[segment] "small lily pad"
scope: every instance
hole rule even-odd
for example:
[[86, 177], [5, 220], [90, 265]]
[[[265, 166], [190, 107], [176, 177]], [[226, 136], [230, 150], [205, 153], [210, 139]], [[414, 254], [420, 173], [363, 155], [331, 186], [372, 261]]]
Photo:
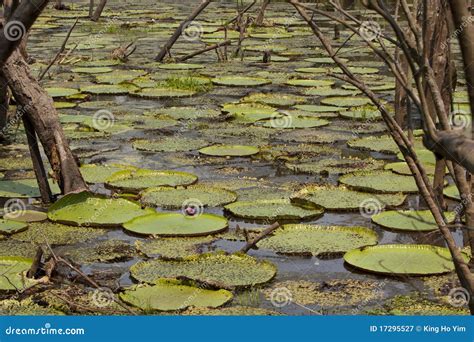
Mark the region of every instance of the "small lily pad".
[[305, 209], [291, 204], [290, 200], [258, 200], [260, 201], [247, 202], [241, 201], [235, 202], [225, 206], [225, 209], [237, 217], [254, 220], [288, 220], [311, 219], [317, 218], [323, 215], [324, 211], [321, 209]]
[[65, 196], [51, 206], [48, 211], [48, 217], [51, 221], [76, 226], [109, 227], [118, 227], [122, 224], [136, 217], [148, 214], [153, 210], [143, 210], [140, 205], [122, 198], [108, 198], [104, 196], [95, 195], [88, 192], [83, 192], [78, 194], [70, 194]]
[[139, 169], [137, 170], [124, 170], [115, 173], [106, 180], [106, 185], [115, 189], [120, 189], [124, 191], [135, 193], [151, 187], [166, 186], [185, 186], [193, 184], [197, 181], [197, 176], [189, 173], [176, 171], [163, 171], [143, 169]]
[[206, 185], [193, 185], [186, 188], [178, 188], [164, 187], [150, 188], [142, 192], [140, 195], [142, 203], [149, 206], [156, 206], [174, 209], [181, 208], [186, 201], [190, 199], [194, 199], [199, 202], [199, 205], [213, 207], [225, 205], [233, 202], [237, 199], [237, 195], [233, 192], [225, 189], [210, 187]]
[[146, 285], [138, 285], [126, 290], [120, 294], [120, 298], [125, 302], [131, 305], [147, 311], [153, 310], [160, 311], [174, 311], [183, 310], [191, 306], [199, 308], [217, 308], [229, 302], [233, 297], [232, 293], [226, 290], [213, 290], [205, 289], [183, 285], [180, 281], [166, 280], [161, 280], [152, 286]]
[[29, 223], [27, 222], [41, 222], [47, 220], [47, 214], [43, 212], [34, 210], [22, 210], [18, 211], [14, 211], [5, 213], [3, 218], [9, 220], [10, 220]]
[[0, 219], [0, 234], [9, 235], [17, 233], [25, 230], [29, 227], [27, 223], [9, 220], [4, 219]]
[[227, 76], [223, 77], [218, 77], [213, 79], [212, 82], [217, 85], [229, 86], [242, 87], [253, 87], [271, 84], [271, 81], [266, 79], [260, 78], [251, 77], [233, 76]]
[[[38, 187], [36, 179], [21, 179], [23, 180], [18, 180], [0, 181], [0, 197], [11, 198], [21, 198], [40, 197], [41, 195], [40, 191]], [[53, 193], [56, 194], [60, 193], [59, 187], [53, 181], [49, 180], [49, 184]]]
[[20, 257], [6, 256], [4, 257], [0, 257], [0, 290], [19, 290], [23, 290], [28, 287], [33, 282], [26, 278], [24, 273], [30, 269], [34, 260], [26, 258]]
[[71, 88], [45, 88], [45, 89], [51, 97], [55, 98], [66, 97], [78, 94], [80, 93], [79, 90]]
[[[405, 231], [424, 232], [438, 230], [438, 227], [433, 216], [429, 210], [403, 210], [399, 211], [385, 211], [372, 216], [372, 221], [381, 226], [389, 229]], [[455, 212], [445, 212], [446, 224], [453, 223], [456, 217]]]
[[194, 216], [190, 216], [180, 213], [155, 213], [135, 218], [123, 224], [123, 228], [132, 233], [146, 235], [171, 236], [200, 236], [218, 233], [228, 228], [228, 221], [223, 217], [212, 214], [199, 214]]
[[[454, 267], [449, 249], [430, 245], [401, 245], [393, 244], [391, 245], [385, 245], [371, 246], [353, 250], [348, 252], [344, 256], [344, 260], [349, 264], [355, 267], [371, 272], [392, 275], [431, 275], [447, 273], [453, 271]], [[465, 263], [470, 259], [465, 254]]]
[[134, 265], [130, 268], [131, 276], [137, 280], [148, 283], [153, 283], [162, 278], [186, 278], [192, 280], [203, 282], [207, 284], [222, 288], [233, 287], [246, 287], [253, 286], [265, 283], [271, 280], [276, 275], [277, 269], [272, 263], [265, 261], [260, 261], [250, 256], [243, 254], [234, 254], [228, 255], [220, 253], [210, 253], [197, 256], [192, 256], [179, 261], [167, 261], [158, 259], [140, 262]]
[[223, 157], [242, 157], [251, 156], [259, 153], [260, 149], [256, 147], [252, 146], [234, 145], [213, 145], [215, 146], [206, 147], [199, 150], [200, 153], [205, 155]]
[[260, 242], [258, 246], [262, 248], [270, 249], [282, 254], [286, 254], [295, 255], [299, 254], [316, 256], [321, 255], [335, 255], [344, 253], [352, 249], [377, 244], [378, 238], [376, 233], [369, 228], [361, 227], [322, 226], [295, 224], [293, 225], [286, 225], [274, 232], [272, 236]]

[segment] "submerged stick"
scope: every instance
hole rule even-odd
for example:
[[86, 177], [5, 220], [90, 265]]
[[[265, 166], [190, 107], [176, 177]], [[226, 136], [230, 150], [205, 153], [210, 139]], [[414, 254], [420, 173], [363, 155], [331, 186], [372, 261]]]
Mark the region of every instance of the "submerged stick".
[[202, 54], [206, 52], [214, 50], [219, 48], [225, 46], [231, 45], [231, 40], [226, 40], [226, 41], [216, 44], [212, 45], [200, 50], [187, 55], [178, 59], [178, 61], [182, 62]]
[[259, 235], [251, 241], [247, 242], [247, 243], [239, 252], [246, 253], [250, 250], [255, 248], [258, 242], [265, 238], [272, 233], [281, 226], [280, 225], [277, 221], [274, 224], [267, 228]]

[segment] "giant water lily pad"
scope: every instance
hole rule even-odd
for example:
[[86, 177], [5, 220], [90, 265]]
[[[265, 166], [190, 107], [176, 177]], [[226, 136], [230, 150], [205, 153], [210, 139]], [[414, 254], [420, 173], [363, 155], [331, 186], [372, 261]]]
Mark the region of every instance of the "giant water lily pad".
[[377, 244], [378, 238], [376, 233], [369, 229], [364, 227], [321, 226], [298, 224], [286, 225], [274, 232], [273, 236], [261, 241], [258, 246], [262, 248], [270, 249], [282, 254], [307, 254], [316, 256], [320, 255], [341, 254], [355, 248], [364, 246]]
[[317, 218], [323, 215], [324, 211], [321, 209], [307, 209], [292, 205], [289, 200], [260, 200], [251, 202], [239, 201], [225, 206], [225, 208], [235, 216], [246, 219], [259, 220], [288, 220], [311, 219]]
[[186, 172], [170, 171], [164, 171], [141, 169], [136, 170], [124, 170], [115, 173], [106, 180], [106, 185], [112, 188], [115, 188], [131, 192], [137, 192], [151, 187], [164, 186], [185, 186], [193, 184], [197, 181], [197, 176]]
[[137, 168], [133, 166], [129, 165], [117, 164], [105, 165], [87, 164], [81, 166], [80, 170], [83, 177], [86, 182], [90, 184], [105, 183], [108, 178], [115, 173], [120, 171], [127, 170], [136, 170]]
[[[411, 176], [412, 174], [411, 170], [406, 162], [396, 162], [394, 163], [390, 163], [385, 165], [384, 169], [386, 170], [390, 170], [395, 173], [402, 175], [407, 175]], [[435, 165], [431, 164], [424, 164], [423, 166], [425, 170], [428, 175], [434, 175], [435, 171]]]
[[312, 117], [308, 116], [294, 115], [284, 113], [281, 117], [275, 117], [271, 120], [264, 123], [263, 126], [266, 127], [279, 129], [283, 129], [312, 128], [325, 126], [329, 125], [329, 121], [322, 119]]
[[171, 98], [190, 97], [196, 94], [196, 92], [192, 90], [177, 89], [162, 87], [155, 88], [146, 88], [133, 93], [133, 95], [140, 97], [153, 99], [158, 98], [156, 99], [163, 98]]
[[28, 228], [28, 224], [23, 222], [14, 221], [12, 220], [0, 219], [0, 236], [1, 234], [5, 235], [9, 235], [17, 233], [25, 230]]
[[461, 198], [459, 191], [456, 185], [452, 185], [447, 187], [444, 189], [444, 195], [449, 198], [452, 199], [456, 200], [460, 200]]
[[406, 193], [418, 193], [418, 188], [413, 177], [395, 174], [389, 171], [373, 171], [371, 172], [358, 172], [351, 174], [344, 175], [339, 179], [340, 183], [356, 190], [369, 192], [392, 193], [397, 193], [401, 192]]
[[314, 87], [331, 86], [335, 83], [334, 81], [326, 80], [322, 80], [302, 79], [291, 79], [286, 82], [286, 84], [291, 86], [310, 87]]
[[302, 104], [304, 105], [296, 105], [294, 108], [305, 111], [309, 112], [320, 113], [334, 113], [343, 111], [347, 110], [344, 108], [334, 106], [316, 105], [306, 105]]
[[365, 159], [351, 158], [343, 158], [339, 159], [327, 158], [328, 159], [323, 159], [313, 162], [305, 162], [297, 164], [291, 163], [286, 163], [285, 166], [294, 171], [297, 172], [312, 174], [318, 174], [326, 176], [331, 175], [347, 174], [359, 169], [370, 170], [375, 170], [383, 168], [383, 162], [372, 158]]
[[256, 147], [252, 146], [234, 145], [215, 145], [213, 146], [206, 147], [199, 150], [200, 153], [205, 155], [223, 157], [242, 157], [251, 156], [259, 153], [260, 149]]
[[78, 68], [73, 68], [71, 71], [75, 73], [93, 74], [97, 74], [108, 73], [113, 72], [111, 71], [115, 70], [109, 67], [76, 67]]
[[242, 254], [235, 254], [229, 255], [217, 253], [189, 257], [179, 261], [167, 261], [158, 259], [140, 262], [134, 265], [130, 268], [131, 276], [137, 280], [142, 282], [153, 283], [162, 278], [185, 278], [202, 282], [219, 287], [244, 287], [253, 286], [265, 283], [271, 280], [276, 275], [277, 269], [272, 263], [265, 261], [259, 261], [252, 257]]
[[133, 147], [138, 150], [142, 151], [159, 152], [181, 152], [188, 151], [197, 150], [210, 144], [206, 140], [197, 138], [191, 138], [175, 136], [170, 137], [166, 137], [162, 139], [153, 141], [147, 140], [137, 140], [133, 142]]
[[[347, 252], [344, 256], [344, 260], [349, 264], [355, 267], [371, 272], [392, 275], [430, 275], [446, 273], [453, 271], [454, 267], [449, 250], [445, 248], [428, 245], [401, 245], [394, 244], [390, 245], [384, 245], [365, 247]], [[465, 255], [465, 261], [468, 262], [469, 258]]]
[[242, 87], [254, 87], [259, 86], [266, 85], [271, 83], [271, 81], [263, 78], [250, 77], [236, 76], [225, 76], [223, 77], [218, 77], [213, 79], [212, 82], [217, 85], [229, 86]]
[[398, 147], [391, 136], [384, 136], [378, 137], [370, 136], [368, 137], [359, 138], [348, 141], [348, 146], [356, 149], [373, 151], [382, 153], [395, 154], [399, 151]]
[[84, 192], [77, 194], [70, 194], [65, 196], [51, 206], [48, 211], [48, 217], [51, 221], [70, 225], [81, 226], [106, 227], [117, 227], [126, 222], [138, 216], [149, 214], [153, 210], [143, 210], [140, 205], [122, 198], [108, 198], [104, 196], [95, 195], [88, 192]]
[[20, 291], [28, 287], [32, 282], [26, 278], [24, 273], [30, 269], [34, 260], [26, 258], [20, 257], [6, 256], [4, 257], [0, 257], [0, 290], [18, 290]]
[[79, 92], [80, 94], [79, 90], [71, 88], [58, 88], [54, 87], [56, 88], [45, 88], [45, 89], [51, 97], [55, 98], [72, 96], [73, 95], [77, 95]]
[[160, 69], [169, 70], [195, 70], [204, 68], [204, 66], [199, 64], [183, 63], [170, 63], [168, 64], [162, 64], [158, 65], [159, 70]]
[[8, 212], [4, 214], [3, 218], [7, 220], [11, 220], [21, 222], [27, 223], [30, 222], [41, 222], [47, 220], [47, 215], [45, 212], [34, 210], [22, 210], [24, 209], [16, 211], [14, 210]]
[[226, 230], [228, 227], [228, 221], [223, 217], [212, 214], [198, 214], [194, 216], [190, 216], [180, 213], [155, 213], [133, 219], [123, 224], [123, 228], [132, 233], [146, 235], [171, 236], [197, 236], [213, 234]]
[[[385, 211], [372, 216], [372, 221], [377, 224], [383, 227], [396, 230], [409, 231], [433, 231], [438, 229], [435, 219], [429, 210], [404, 210], [400, 211]], [[454, 212], [446, 212], [445, 217], [448, 224], [454, 222], [456, 216]]]
[[325, 105], [337, 106], [342, 107], [354, 107], [366, 105], [372, 102], [369, 98], [363, 97], [339, 96], [341, 97], [331, 97], [321, 100], [321, 103]]
[[147, 311], [153, 310], [160, 311], [174, 311], [183, 310], [189, 307], [206, 308], [208, 307], [215, 308], [219, 307], [230, 301], [233, 297], [232, 293], [226, 290], [213, 290], [205, 289], [183, 285], [181, 282], [170, 280], [160, 280], [154, 286], [144, 285], [139, 285], [126, 290], [120, 294], [120, 298], [125, 302], [131, 305]]
[[350, 190], [343, 186], [336, 187], [326, 186], [311, 185], [304, 188], [292, 196], [291, 202], [307, 206], [311, 205], [320, 206], [328, 210], [340, 211], [371, 210], [375, 212], [381, 210], [387, 206], [393, 207], [402, 205], [406, 199], [406, 195], [400, 194], [379, 194], [367, 193]]
[[[0, 181], [0, 197], [11, 198], [21, 198], [40, 197], [41, 195], [40, 191], [38, 187], [36, 179], [21, 179], [23, 180], [18, 180]], [[51, 189], [54, 194], [60, 193], [60, 190], [58, 186], [50, 180], [49, 183]]]
[[121, 85], [116, 85], [100, 84], [98, 85], [93, 85], [81, 87], [81, 91], [85, 93], [88, 93], [98, 95], [124, 95], [128, 94], [130, 90], [126, 87]]
[[215, 207], [227, 204], [233, 202], [237, 199], [237, 195], [233, 192], [228, 190], [214, 187], [210, 187], [206, 185], [193, 185], [186, 188], [178, 188], [178, 189], [167, 187], [150, 188], [144, 191], [140, 194], [142, 203], [146, 205], [156, 206], [170, 208], [182, 208], [184, 203], [193, 198], [199, 206], [204, 206]]
[[210, 244], [218, 238], [214, 236], [202, 236], [200, 237], [170, 237], [158, 238], [142, 241], [136, 241], [135, 245], [138, 251], [150, 258], [159, 256], [164, 259], [180, 259], [199, 254], [200, 248], [201, 246]]
[[254, 102], [263, 104], [271, 106], [284, 107], [292, 106], [300, 103], [305, 102], [305, 98], [303, 97], [290, 94], [274, 93], [255, 93], [245, 97], [240, 101], [245, 102], [250, 102], [250, 103]]
[[340, 113], [340, 116], [347, 119], [367, 121], [373, 121], [382, 120], [381, 112], [374, 107], [370, 106], [362, 106], [364, 107], [352, 108], [349, 110]]

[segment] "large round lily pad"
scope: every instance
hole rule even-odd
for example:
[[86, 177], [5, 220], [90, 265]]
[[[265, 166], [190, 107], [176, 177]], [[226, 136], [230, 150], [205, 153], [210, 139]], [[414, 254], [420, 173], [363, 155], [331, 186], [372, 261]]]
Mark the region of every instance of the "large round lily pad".
[[251, 156], [259, 153], [260, 151], [258, 147], [251, 146], [235, 145], [215, 145], [200, 149], [199, 152], [202, 154], [211, 156], [228, 157], [240, 157]]
[[47, 88], [45, 89], [51, 97], [55, 98], [66, 97], [78, 94], [79, 92], [80, 94], [79, 90], [71, 88], [59, 88], [53, 87], [55, 88]]
[[[372, 221], [381, 226], [390, 229], [406, 231], [433, 231], [438, 229], [435, 219], [429, 210], [403, 210], [401, 211], [385, 211], [372, 216]], [[456, 216], [454, 212], [446, 212], [445, 217], [448, 224], [454, 222]]]
[[254, 87], [259, 86], [266, 85], [271, 83], [271, 81], [266, 79], [260, 78], [251, 77], [235, 76], [226, 76], [222, 77], [213, 78], [212, 82], [217, 85], [229, 86], [240, 87]]
[[125, 95], [129, 93], [129, 89], [124, 86], [120, 85], [98, 84], [100, 85], [93, 85], [81, 87], [81, 91], [85, 93], [88, 93], [98, 95]]
[[221, 288], [234, 287], [244, 287], [253, 286], [265, 283], [271, 280], [276, 275], [277, 269], [272, 263], [265, 261], [259, 261], [252, 257], [242, 254], [235, 254], [229, 255], [217, 253], [189, 257], [179, 261], [167, 261], [158, 259], [140, 262], [134, 265], [130, 268], [131, 276], [137, 280], [142, 282], [153, 283], [162, 278], [185, 278], [202, 282]]
[[158, 140], [137, 140], [133, 142], [133, 147], [138, 150], [142, 151], [159, 152], [183, 152], [188, 151], [197, 150], [206, 146], [210, 144], [206, 140], [197, 138], [192, 138], [172, 136], [173, 137], [166, 137], [162, 139]]
[[262, 248], [270, 249], [282, 254], [299, 254], [312, 255], [316, 256], [320, 255], [341, 254], [355, 248], [364, 246], [377, 244], [378, 238], [376, 232], [364, 227], [321, 226], [298, 224], [286, 225], [279, 229], [270, 237], [261, 241], [258, 246]]
[[[348, 264], [361, 269], [377, 273], [392, 275], [430, 275], [447, 273], [453, 271], [454, 267], [449, 250], [445, 248], [429, 245], [401, 245], [394, 244], [390, 245], [382, 245], [366, 247], [349, 251], [344, 255], [344, 259]], [[467, 254], [464, 259], [468, 262]]]
[[170, 208], [181, 208], [185, 202], [191, 199], [195, 199], [200, 205], [204, 206], [215, 207], [228, 204], [233, 202], [237, 199], [237, 195], [233, 192], [225, 189], [210, 187], [206, 185], [193, 185], [186, 188], [177, 188], [164, 187], [150, 188], [144, 191], [140, 194], [142, 203], [146, 205]]
[[371, 136], [367, 137], [359, 138], [348, 141], [348, 146], [356, 149], [373, 151], [376, 152], [392, 154], [396, 154], [399, 150], [398, 146], [397, 146], [392, 137], [388, 136], [384, 136], [378, 137]]
[[340, 183], [356, 190], [371, 192], [390, 193], [397, 193], [401, 192], [406, 193], [417, 193], [418, 189], [415, 181], [413, 177], [395, 174], [389, 171], [374, 171], [370, 172], [358, 172], [351, 174], [344, 175], [339, 179]]
[[80, 170], [82, 175], [84, 179], [87, 183], [92, 184], [105, 183], [107, 179], [115, 173], [120, 171], [127, 170], [136, 170], [137, 168], [133, 166], [129, 165], [117, 164], [105, 165], [87, 164], [81, 166]]
[[375, 211], [381, 210], [387, 206], [392, 207], [403, 205], [407, 195], [399, 194], [379, 194], [367, 193], [350, 190], [343, 186], [336, 187], [326, 186], [311, 185], [304, 188], [292, 196], [291, 202], [307, 206], [314, 205], [323, 207], [327, 210], [342, 211], [347, 211], [364, 210], [364, 206], [372, 205]]
[[287, 162], [285, 166], [294, 171], [303, 173], [324, 175], [322, 176], [345, 174], [353, 172], [355, 170], [375, 170], [383, 168], [383, 161], [370, 158], [366, 159], [350, 158], [343, 158], [339, 159], [331, 158], [326, 158], [313, 162], [305, 162], [297, 164]]
[[[40, 191], [38, 187], [36, 179], [23, 179], [21, 180], [12, 180], [0, 181], [0, 197], [11, 198], [21, 198], [40, 197], [41, 195]], [[56, 194], [60, 193], [59, 187], [51, 180], [49, 180], [49, 184], [53, 193]]]
[[183, 310], [189, 307], [205, 308], [209, 307], [214, 308], [220, 307], [230, 301], [233, 297], [232, 293], [226, 290], [213, 290], [205, 289], [183, 285], [181, 282], [172, 280], [160, 280], [154, 286], [144, 285], [139, 285], [126, 290], [120, 294], [120, 298], [125, 302], [131, 305], [147, 311], [151, 310], [162, 311], [174, 311]]
[[321, 100], [321, 103], [325, 105], [337, 106], [342, 107], [353, 107], [366, 105], [372, 102], [369, 98], [363, 97], [362, 97], [340, 96], [342, 97], [331, 97]]
[[218, 239], [218, 236], [208, 235], [210, 236], [192, 237], [157, 237], [153, 239], [141, 240], [136, 241], [135, 246], [138, 251], [150, 258], [161, 256], [162, 259], [180, 259], [199, 254], [201, 246], [208, 245]]
[[20, 210], [18, 211], [14, 211], [8, 212], [4, 214], [3, 218], [7, 220], [11, 220], [15, 221], [28, 223], [29, 222], [41, 222], [47, 220], [47, 215], [45, 212], [34, 210]]
[[133, 218], [151, 213], [153, 210], [149, 209], [143, 210], [140, 205], [122, 198], [108, 198], [104, 196], [95, 195], [88, 192], [84, 192], [77, 194], [70, 194], [65, 196], [51, 206], [48, 211], [48, 217], [51, 221], [70, 225], [81, 226], [106, 227], [117, 227]]
[[158, 98], [156, 99], [163, 98], [173, 98], [188, 97], [192, 96], [196, 94], [196, 92], [191, 90], [177, 89], [162, 87], [157, 88], [146, 88], [133, 93], [134, 96], [153, 99]]
[[321, 209], [307, 209], [292, 205], [289, 200], [261, 200], [257, 201], [249, 202], [240, 201], [229, 204], [224, 208], [235, 216], [246, 219], [259, 220], [288, 220], [311, 219], [317, 218], [323, 215], [324, 211]]
[[310, 128], [320, 127], [329, 125], [329, 121], [322, 119], [307, 116], [284, 114], [280, 117], [274, 117], [271, 121], [267, 121], [262, 125], [265, 127], [280, 129]]
[[32, 282], [27, 279], [24, 273], [30, 269], [34, 260], [26, 258], [21, 257], [7, 256], [4, 257], [0, 257], [0, 290], [18, 290], [20, 291], [28, 287]]
[[334, 81], [326, 80], [322, 80], [302, 79], [291, 79], [286, 82], [286, 84], [291, 86], [310, 87], [314, 87], [331, 86], [335, 83]]
[[228, 227], [228, 221], [223, 217], [212, 214], [201, 214], [193, 216], [189, 216], [181, 213], [154, 213], [133, 219], [123, 224], [123, 228], [132, 233], [146, 235], [171, 236], [199, 236], [213, 234], [226, 230]]
[[166, 186], [185, 186], [193, 184], [197, 181], [197, 176], [189, 173], [176, 171], [163, 171], [143, 169], [139, 169], [137, 170], [124, 170], [115, 173], [106, 180], [106, 185], [115, 189], [119, 189], [130, 192], [137, 192], [151, 187]]
[[28, 224], [23, 222], [14, 221], [10, 220], [0, 219], [0, 234], [9, 235], [26, 230], [28, 228]]

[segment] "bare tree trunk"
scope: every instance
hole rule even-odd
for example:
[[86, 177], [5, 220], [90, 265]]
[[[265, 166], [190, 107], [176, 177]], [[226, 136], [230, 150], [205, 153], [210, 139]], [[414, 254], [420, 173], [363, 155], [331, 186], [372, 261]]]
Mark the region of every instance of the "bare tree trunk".
[[[398, 124], [403, 128], [404, 128], [406, 124], [407, 114], [408, 97], [406, 92], [401, 83], [397, 79], [395, 90], [395, 99], [394, 103], [395, 111], [395, 119]], [[396, 59], [399, 63], [402, 69], [405, 74], [409, 75], [409, 67], [407, 63], [406, 59], [403, 54], [399, 53], [397, 48], [397, 54]]]
[[6, 79], [0, 74], [0, 141], [6, 132], [5, 131], [7, 127], [8, 119], [9, 98], [8, 91], [8, 83]]
[[211, 2], [211, 0], [204, 0], [191, 14], [188, 18], [185, 19], [175, 31], [166, 44], [162, 48], [158, 55], [156, 57], [154, 61], [161, 62], [169, 52], [174, 44], [179, 38], [183, 32], [187, 24], [193, 21]]
[[90, 0], [89, 7], [89, 17], [92, 19], [94, 11], [94, 0]]
[[266, 10], [270, 2], [270, 0], [263, 0], [263, 2], [256, 20], [256, 25], [260, 26], [264, 24], [263, 23], [265, 15]]
[[107, 1], [108, 0], [101, 0], [94, 13], [91, 19], [93, 21], [98, 21], [106, 5]]
[[32, 75], [28, 66], [18, 51], [14, 51], [12, 55], [1, 69], [1, 72], [7, 80], [17, 103], [20, 106], [31, 123], [39, 138], [50, 163], [56, 179], [61, 189], [63, 194], [87, 190], [87, 187], [82, 177], [75, 159], [69, 148], [68, 143], [64, 135], [55, 107], [51, 98]]

